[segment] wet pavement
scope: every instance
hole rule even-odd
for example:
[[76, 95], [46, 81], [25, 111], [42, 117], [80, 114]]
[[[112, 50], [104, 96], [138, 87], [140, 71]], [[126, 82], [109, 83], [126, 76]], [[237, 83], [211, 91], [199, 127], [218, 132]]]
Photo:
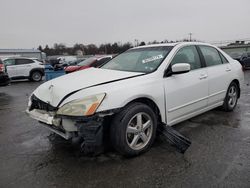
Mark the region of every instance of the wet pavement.
[[62, 139], [53, 135], [46, 129], [42, 127], [35, 121], [26, 116], [24, 112], [26, 107], [29, 94], [40, 84], [23, 81], [14, 83], [10, 86], [0, 88], [0, 187], [119, 187], [250, 187], [250, 70], [245, 73], [245, 84], [237, 107], [234, 112], [227, 113], [216, 109], [194, 118], [179, 124], [174, 127], [191, 139], [192, 144], [184, 155], [179, 153], [161, 139], [157, 139], [152, 149], [148, 152], [138, 157], [130, 159], [123, 158], [115, 152], [108, 152], [96, 157], [79, 156], [71, 146]]

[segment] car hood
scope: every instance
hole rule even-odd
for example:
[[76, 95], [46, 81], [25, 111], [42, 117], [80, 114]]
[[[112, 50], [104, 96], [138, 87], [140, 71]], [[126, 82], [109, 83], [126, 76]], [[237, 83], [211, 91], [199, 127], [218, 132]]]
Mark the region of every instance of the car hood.
[[106, 69], [90, 68], [85, 70], [76, 72], [62, 76], [46, 82], [38, 87], [33, 93], [37, 97], [41, 100], [55, 107], [57, 107], [65, 98], [71, 94], [75, 93], [80, 90], [95, 86], [102, 84], [107, 84], [111, 82], [117, 81], [144, 74], [145, 73], [131, 72], [119, 71]]

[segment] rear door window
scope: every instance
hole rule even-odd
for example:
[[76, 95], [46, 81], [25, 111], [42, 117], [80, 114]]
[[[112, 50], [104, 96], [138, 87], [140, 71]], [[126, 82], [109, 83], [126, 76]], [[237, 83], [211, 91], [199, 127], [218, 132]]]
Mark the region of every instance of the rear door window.
[[215, 48], [208, 46], [199, 46], [200, 49], [204, 57], [206, 64], [208, 67], [211, 66], [219, 65], [223, 64], [222, 59], [219, 54], [219, 52]]
[[230, 63], [228, 61], [224, 56], [224, 55], [219, 52], [219, 53], [221, 57], [221, 61], [222, 59], [223, 64], [226, 63]]
[[16, 59], [16, 65], [23, 65], [33, 63], [33, 61], [29, 59]]

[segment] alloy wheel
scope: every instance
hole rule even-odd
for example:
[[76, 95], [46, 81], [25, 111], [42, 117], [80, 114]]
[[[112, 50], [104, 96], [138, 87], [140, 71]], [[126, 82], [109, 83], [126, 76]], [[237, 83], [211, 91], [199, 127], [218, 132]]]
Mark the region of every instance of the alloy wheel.
[[141, 112], [139, 113], [138, 113], [132, 117], [127, 126], [126, 135], [126, 140], [129, 147], [134, 150], [139, 150], [143, 148], [147, 145], [150, 140], [152, 136], [153, 130], [153, 123], [152, 119], [147, 113]]
[[238, 95], [237, 94], [237, 88], [233, 85], [229, 88], [228, 97], [229, 97], [228, 100], [228, 105], [230, 108], [234, 108], [234, 107], [236, 104]]
[[32, 75], [32, 79], [35, 81], [40, 81], [41, 79], [41, 74], [38, 72], [34, 72]]

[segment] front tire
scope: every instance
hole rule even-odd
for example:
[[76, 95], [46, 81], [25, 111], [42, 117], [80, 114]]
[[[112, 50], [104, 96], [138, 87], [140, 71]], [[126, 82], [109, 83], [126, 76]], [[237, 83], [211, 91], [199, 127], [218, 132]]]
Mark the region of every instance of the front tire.
[[113, 118], [112, 124], [110, 128], [110, 133], [111, 143], [115, 149], [123, 155], [129, 157], [135, 156], [145, 152], [149, 150], [153, 143], [156, 135], [157, 121], [156, 115], [150, 107], [142, 103], [132, 103], [126, 107]]
[[31, 73], [31, 80], [37, 82], [41, 81], [42, 77], [42, 73], [38, 71], [35, 71]]
[[239, 95], [239, 90], [238, 85], [234, 82], [232, 82], [229, 86], [229, 88], [228, 88], [226, 96], [224, 100], [223, 107], [222, 105], [223, 110], [228, 111], [233, 111], [237, 104], [238, 99]]

